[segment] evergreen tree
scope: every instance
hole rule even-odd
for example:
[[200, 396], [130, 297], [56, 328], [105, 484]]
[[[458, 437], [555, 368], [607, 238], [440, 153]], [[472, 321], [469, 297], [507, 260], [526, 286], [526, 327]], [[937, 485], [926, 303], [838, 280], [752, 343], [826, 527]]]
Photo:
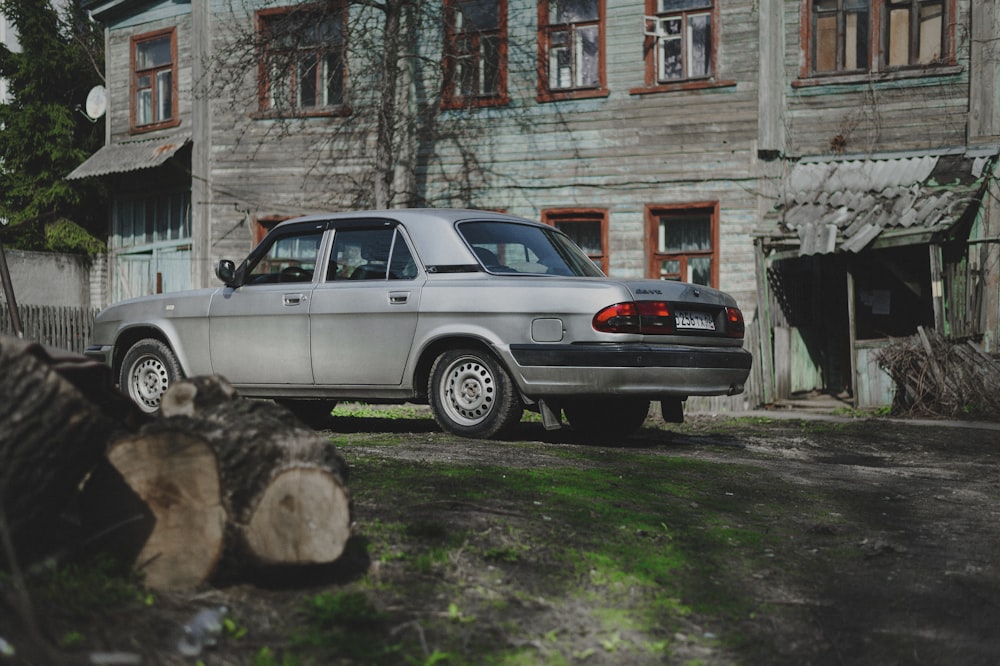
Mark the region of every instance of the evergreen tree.
[[91, 122], [81, 111], [90, 88], [102, 82], [103, 38], [99, 26], [91, 22], [76, 0], [71, 0], [59, 11], [47, 0], [0, 0], [0, 10], [15, 26], [21, 50], [17, 53], [0, 44], [0, 76], [8, 81], [10, 98], [0, 105], [0, 219], [8, 225], [0, 230], [4, 242], [25, 249], [67, 249], [66, 243], [79, 249], [94, 243], [83, 230], [103, 238], [106, 234], [106, 200], [100, 183], [91, 180], [67, 181], [65, 177], [103, 144], [104, 122]]

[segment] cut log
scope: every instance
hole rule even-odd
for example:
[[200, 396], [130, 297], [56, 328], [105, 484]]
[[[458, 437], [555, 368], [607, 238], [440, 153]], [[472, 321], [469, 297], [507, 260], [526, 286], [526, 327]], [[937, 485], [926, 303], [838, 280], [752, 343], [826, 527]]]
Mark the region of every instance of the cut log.
[[[53, 542], [67, 536], [68, 526], [58, 519], [75, 496], [79, 484], [102, 458], [109, 435], [121, 426], [103, 409], [102, 400], [113, 401], [108, 368], [78, 355], [47, 350], [39, 345], [0, 335], [0, 504], [17, 553], [21, 559], [28, 561], [61, 544]], [[73, 383], [88, 387], [89, 396], [83, 395]]]
[[144, 573], [146, 585], [154, 589], [193, 588], [207, 582], [215, 572], [223, 554], [226, 514], [221, 504], [218, 466], [214, 450], [187, 421], [164, 420], [147, 424], [137, 433], [115, 441], [108, 450], [108, 459], [136, 495], [146, 504], [154, 519], [153, 529], [136, 557], [136, 565]]
[[161, 419], [112, 444], [108, 458], [135, 493], [145, 501], [156, 518], [156, 524], [136, 563], [144, 568], [149, 587], [171, 589], [197, 587], [218, 575], [235, 576], [241, 571], [262, 567], [328, 564], [340, 557], [350, 535], [350, 498], [346, 485], [346, 464], [332, 444], [296, 419], [288, 410], [269, 401], [243, 400], [221, 377], [199, 377], [174, 383], [164, 396]]

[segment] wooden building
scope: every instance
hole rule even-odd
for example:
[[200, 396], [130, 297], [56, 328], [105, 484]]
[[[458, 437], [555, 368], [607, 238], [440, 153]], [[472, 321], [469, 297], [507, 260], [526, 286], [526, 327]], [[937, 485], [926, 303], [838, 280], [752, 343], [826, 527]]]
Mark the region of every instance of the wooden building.
[[[107, 178], [113, 193], [110, 287], [115, 298], [214, 284], [213, 267], [219, 258], [241, 258], [277, 221], [305, 213], [376, 206], [455, 206], [497, 209], [553, 223], [571, 234], [611, 276], [686, 279], [722, 288], [736, 296], [749, 321], [756, 369], [746, 396], [710, 402], [715, 409], [744, 408], [810, 390], [884, 396], [867, 375], [866, 353], [887, 335], [901, 335], [920, 322], [996, 344], [998, 313], [994, 159], [1000, 142], [996, 3], [965, 0], [444, 0], [435, 4], [390, 0], [383, 12], [366, 3], [193, 0], [88, 0], [93, 17], [106, 27], [107, 145], [69, 176]], [[879, 324], [887, 306], [892, 328]]]

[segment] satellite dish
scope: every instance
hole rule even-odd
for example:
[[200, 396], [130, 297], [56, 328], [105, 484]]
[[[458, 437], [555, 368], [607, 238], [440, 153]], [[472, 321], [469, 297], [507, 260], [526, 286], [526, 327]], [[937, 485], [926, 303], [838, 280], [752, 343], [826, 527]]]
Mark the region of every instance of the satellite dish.
[[86, 101], [86, 113], [90, 118], [95, 120], [104, 115], [107, 105], [106, 89], [101, 85], [97, 85], [89, 91]]

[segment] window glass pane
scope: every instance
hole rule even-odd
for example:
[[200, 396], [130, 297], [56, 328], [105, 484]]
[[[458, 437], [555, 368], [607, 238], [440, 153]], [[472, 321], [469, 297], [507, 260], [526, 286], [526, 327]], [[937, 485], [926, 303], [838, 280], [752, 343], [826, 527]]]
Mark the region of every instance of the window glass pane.
[[815, 72], [827, 72], [836, 70], [837, 36], [837, 21], [836, 16], [825, 16], [818, 17], [816, 23], [815, 50]]
[[888, 62], [889, 66], [901, 66], [909, 64], [909, 9], [891, 9], [889, 19], [889, 41]]
[[659, 252], [674, 253], [704, 251], [711, 251], [711, 219], [709, 215], [691, 215], [689, 216], [665, 216], [660, 218], [659, 233]]
[[171, 44], [170, 35], [155, 39], [137, 43], [136, 48], [136, 69], [141, 70], [169, 65], [171, 62]]
[[337, 54], [328, 54], [325, 59], [326, 97], [324, 101], [324, 105], [338, 105], [343, 103], [344, 93], [344, 72], [339, 53]]
[[660, 262], [660, 274], [662, 279], [680, 280], [680, 260], [665, 260]]
[[943, 21], [943, 5], [939, 3], [925, 4], [920, 7], [919, 63], [932, 63], [941, 60]]
[[704, 77], [710, 74], [711, 41], [710, 26], [710, 14], [699, 14], [688, 16], [689, 50], [688, 77]]
[[559, 24], [598, 20], [598, 0], [550, 0], [549, 24]]
[[491, 36], [482, 36], [480, 44], [481, 51], [480, 60], [480, 66], [481, 76], [479, 92], [483, 94], [500, 94], [500, 59], [499, 38], [496, 34]]
[[154, 120], [158, 122], [170, 119], [172, 116], [172, 70], [168, 70], [158, 72], [156, 77], [157, 83], [157, 109], [158, 117]]
[[858, 68], [857, 50], [858, 48], [858, 15], [853, 13], [846, 16], [845, 50], [844, 63], [844, 69], [849, 70], [853, 70]]
[[401, 236], [397, 231], [392, 249], [392, 255], [388, 275], [389, 279], [413, 279], [417, 274], [417, 269], [411, 253], [406, 243]]
[[571, 54], [568, 47], [570, 34], [566, 31], [556, 31], [550, 34], [549, 69], [549, 84], [552, 89], [571, 88], [573, 83]]
[[582, 249], [590, 256], [603, 256], [601, 225], [600, 220], [588, 221], [556, 222], [554, 226], [568, 236]]
[[316, 262], [319, 245], [322, 238], [322, 233], [312, 233], [299, 236], [287, 237], [276, 240], [269, 248], [266, 253], [249, 272], [249, 283], [304, 282], [311, 281]]
[[692, 10], [709, 8], [713, 5], [711, 0], [658, 0], [658, 13], [664, 13], [677, 11]]
[[[148, 88], [138, 90], [136, 94], [135, 115], [135, 121], [137, 125], [143, 125], [152, 123], [152, 90]], [[149, 77], [144, 77], [148, 86]]]
[[315, 53], [308, 53], [302, 55], [299, 62], [298, 87], [298, 102], [300, 107], [305, 108], [311, 108], [317, 106], [317, 82], [316, 75], [317, 61]]
[[691, 283], [709, 286], [711, 282], [711, 257], [689, 257], [687, 264], [687, 272], [686, 281]]
[[681, 58], [681, 41], [679, 37], [676, 38], [666, 39], [660, 39], [660, 80], [664, 80], [679, 79], [683, 78], [683, 74]]
[[457, 3], [456, 14], [456, 29], [469, 32], [495, 30], [499, 28], [499, 16], [497, 0], [465, 0]]
[[599, 85], [599, 60], [598, 56], [599, 44], [599, 28], [595, 26], [586, 27], [576, 30], [577, 46], [577, 76], [576, 85], [580, 87], [590, 87]]

